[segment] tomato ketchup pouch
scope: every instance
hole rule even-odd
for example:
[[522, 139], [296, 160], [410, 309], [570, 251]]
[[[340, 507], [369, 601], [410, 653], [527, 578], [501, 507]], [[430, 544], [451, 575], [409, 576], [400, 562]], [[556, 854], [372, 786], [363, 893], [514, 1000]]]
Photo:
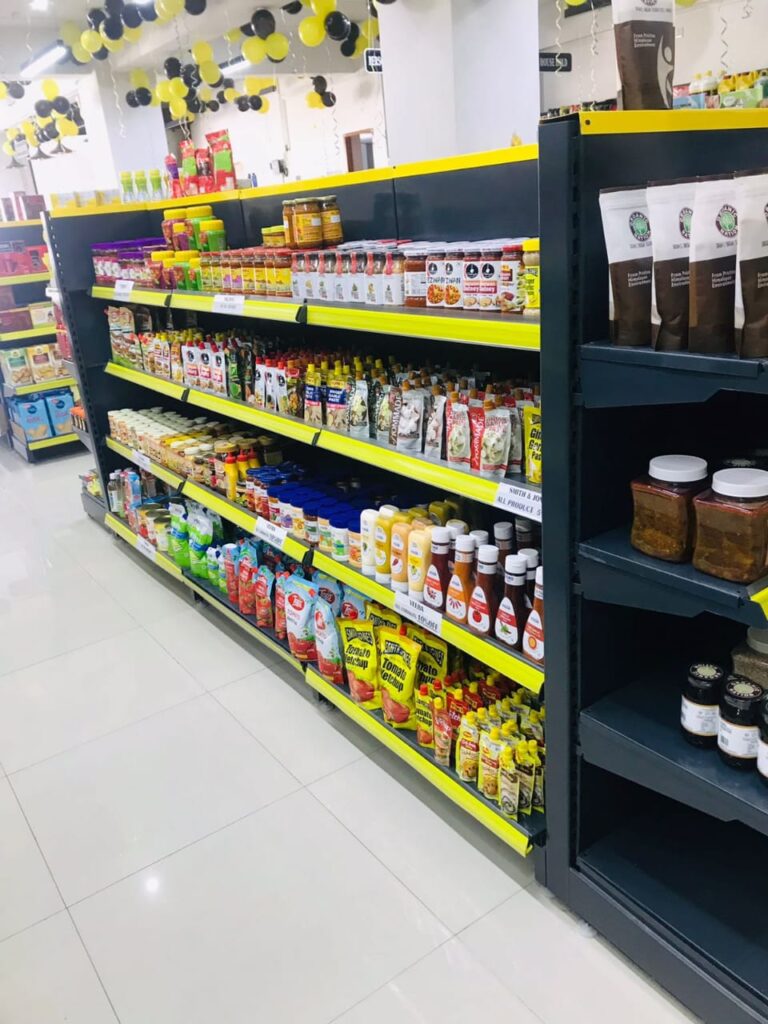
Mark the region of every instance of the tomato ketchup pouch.
[[382, 704], [378, 672], [378, 661], [374, 623], [369, 619], [342, 619], [338, 621], [349, 688], [352, 699], [362, 707], [370, 710], [380, 708]]
[[415, 701], [414, 694], [416, 684], [418, 660], [421, 650], [419, 643], [396, 631], [382, 626], [378, 632], [379, 673], [382, 695], [382, 704], [385, 720], [396, 729], [416, 729]]
[[314, 625], [313, 610], [318, 592], [306, 581], [292, 575], [285, 583], [285, 603], [287, 636], [291, 653], [299, 662], [317, 661], [317, 654], [314, 636]]

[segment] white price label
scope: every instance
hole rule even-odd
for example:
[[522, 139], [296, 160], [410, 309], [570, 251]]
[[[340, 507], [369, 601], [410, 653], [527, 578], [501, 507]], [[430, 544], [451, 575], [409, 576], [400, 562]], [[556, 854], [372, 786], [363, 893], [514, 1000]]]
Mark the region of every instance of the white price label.
[[145, 557], [154, 562], [156, 561], [156, 557], [157, 551], [150, 541], [138, 535], [136, 543], [136, 547]]
[[151, 466], [149, 457], [143, 453], [133, 449], [131, 458], [134, 463], [146, 471], [150, 471]]
[[131, 280], [119, 279], [115, 281], [114, 288], [114, 298], [120, 300], [126, 300], [130, 298], [135, 283]]
[[240, 294], [215, 294], [213, 304], [213, 312], [234, 315], [243, 315], [244, 307], [245, 296]]
[[440, 636], [443, 618], [440, 612], [425, 605], [409, 595], [398, 591], [395, 596], [395, 610], [412, 621], [435, 635]]
[[279, 549], [283, 547], [287, 538], [287, 530], [272, 522], [259, 517], [256, 524], [255, 535], [262, 540]]
[[542, 522], [542, 496], [539, 490], [505, 481], [501, 481], [499, 485], [493, 503], [493, 507], [522, 516], [537, 522]]

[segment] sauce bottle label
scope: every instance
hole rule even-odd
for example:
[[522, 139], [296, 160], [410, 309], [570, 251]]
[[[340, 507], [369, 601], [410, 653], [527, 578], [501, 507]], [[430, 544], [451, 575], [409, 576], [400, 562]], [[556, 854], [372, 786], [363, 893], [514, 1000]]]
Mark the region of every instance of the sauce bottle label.
[[465, 622], [467, 617], [467, 606], [465, 600], [465, 593], [461, 580], [458, 575], [454, 574], [451, 578], [448, 588], [446, 599], [446, 614], [451, 618], [461, 623]]
[[443, 607], [444, 596], [440, 576], [437, 569], [434, 565], [430, 565], [426, 575], [424, 589], [424, 603], [432, 607], [440, 609]]
[[531, 659], [538, 662], [543, 662], [544, 658], [544, 639], [541, 618], [538, 612], [532, 611], [527, 621], [524, 633], [523, 649], [525, 654]]
[[486, 634], [490, 633], [491, 624], [490, 621], [490, 609], [487, 598], [482, 588], [476, 586], [473, 591], [471, 598], [468, 619], [470, 626], [479, 633]]
[[689, 700], [683, 695], [681, 705], [681, 725], [684, 731], [696, 735], [713, 737], [718, 734], [719, 716], [719, 705], [699, 705]]
[[757, 768], [762, 777], [768, 779], [768, 745], [760, 738], [758, 745]]
[[511, 647], [517, 644], [519, 639], [519, 630], [513, 604], [508, 598], [504, 598], [499, 605], [495, 626], [495, 635], [501, 642]]

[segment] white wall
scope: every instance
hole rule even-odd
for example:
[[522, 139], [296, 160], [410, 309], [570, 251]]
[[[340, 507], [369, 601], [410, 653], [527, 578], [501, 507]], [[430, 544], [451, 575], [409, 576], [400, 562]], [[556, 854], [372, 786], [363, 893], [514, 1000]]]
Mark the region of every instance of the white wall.
[[[721, 55], [723, 50], [721, 13], [726, 22], [725, 34], [727, 70], [731, 72], [759, 69], [768, 63], [768, 1], [751, 0], [752, 17], [743, 18], [745, 0], [699, 0], [690, 8], [676, 7], [676, 42], [675, 83], [688, 83], [694, 74], [712, 70], [717, 77], [721, 69]], [[541, 101], [542, 109], [595, 99], [600, 100], [615, 96], [617, 76], [611, 12], [609, 8], [598, 11], [597, 58], [593, 61], [591, 53], [591, 15], [587, 13], [561, 20], [561, 48], [573, 54], [574, 71], [570, 73], [546, 73], [541, 76], [542, 88]], [[541, 50], [555, 51], [555, 0], [542, 0], [540, 8]], [[592, 68], [595, 84], [592, 88]]]

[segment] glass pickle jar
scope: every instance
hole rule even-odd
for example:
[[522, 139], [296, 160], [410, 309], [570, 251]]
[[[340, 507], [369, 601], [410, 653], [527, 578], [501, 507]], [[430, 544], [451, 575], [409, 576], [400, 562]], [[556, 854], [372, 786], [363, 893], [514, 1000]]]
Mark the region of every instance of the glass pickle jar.
[[693, 565], [700, 571], [732, 582], [750, 584], [765, 574], [768, 557], [768, 471], [752, 469], [728, 469], [716, 472], [712, 477], [712, 488], [694, 498], [696, 525]]
[[405, 307], [422, 308], [427, 306], [426, 263], [427, 250], [408, 250], [405, 255], [404, 270]]
[[649, 463], [648, 476], [632, 481], [631, 485], [634, 507], [631, 540], [633, 547], [649, 556], [677, 563], [689, 561], [693, 547], [694, 525], [693, 499], [706, 487], [707, 465], [705, 460], [694, 456], [668, 455], [652, 458]]
[[731, 767], [744, 770], [753, 768], [757, 760], [759, 741], [758, 725], [760, 706], [764, 696], [762, 686], [742, 676], [733, 674], [728, 676], [721, 696], [717, 746], [721, 759]]
[[336, 196], [325, 196], [320, 198], [323, 241], [326, 246], [333, 246], [342, 243], [344, 239], [341, 215]]
[[307, 198], [295, 202], [293, 217], [295, 244], [300, 248], [323, 247], [323, 226], [320, 201], [316, 198]]

